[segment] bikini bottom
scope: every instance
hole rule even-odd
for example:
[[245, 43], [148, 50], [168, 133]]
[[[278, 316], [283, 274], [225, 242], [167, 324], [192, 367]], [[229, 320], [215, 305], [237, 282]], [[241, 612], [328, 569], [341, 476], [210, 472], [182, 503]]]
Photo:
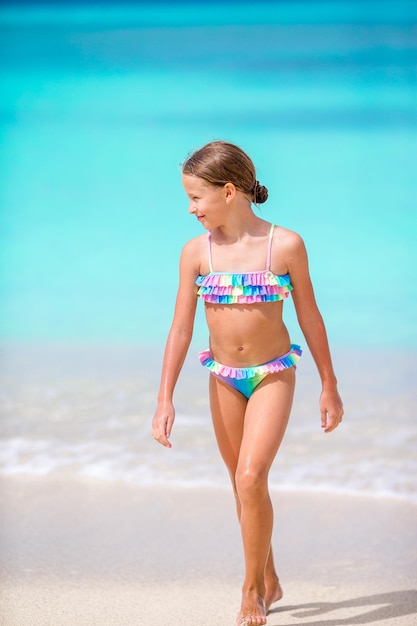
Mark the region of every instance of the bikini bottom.
[[208, 349], [199, 353], [199, 359], [202, 365], [208, 368], [211, 374], [229, 385], [249, 399], [256, 388], [268, 374], [278, 372], [291, 367], [295, 367], [302, 354], [301, 347], [295, 344], [291, 344], [289, 352], [264, 364], [245, 368], [236, 368], [224, 365], [213, 360]]

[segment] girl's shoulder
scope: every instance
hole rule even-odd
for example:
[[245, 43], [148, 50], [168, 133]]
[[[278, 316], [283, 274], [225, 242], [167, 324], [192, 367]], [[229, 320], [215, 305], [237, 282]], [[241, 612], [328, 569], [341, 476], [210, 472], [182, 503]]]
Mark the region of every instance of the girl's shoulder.
[[187, 255], [190, 254], [194, 255], [199, 252], [203, 250], [207, 250], [207, 233], [204, 233], [191, 239], [186, 242], [183, 247], [182, 252]]
[[284, 246], [289, 249], [295, 249], [300, 247], [304, 247], [304, 243], [302, 237], [296, 232], [286, 228], [282, 226], [276, 225], [274, 231], [274, 239], [282, 246]]
[[207, 233], [203, 233], [203, 234], [193, 238], [185, 243], [182, 249], [181, 256], [181, 262], [182, 266], [190, 268], [197, 275], [201, 273], [200, 268], [207, 256]]

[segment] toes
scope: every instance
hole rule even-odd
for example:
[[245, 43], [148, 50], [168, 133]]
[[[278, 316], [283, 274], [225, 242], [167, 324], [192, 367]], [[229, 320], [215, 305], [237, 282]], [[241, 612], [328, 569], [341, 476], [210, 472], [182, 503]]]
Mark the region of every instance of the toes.
[[266, 619], [262, 617], [248, 616], [240, 616], [236, 622], [236, 626], [264, 626], [266, 623]]
[[256, 617], [255, 616], [251, 616], [243, 617], [243, 616], [237, 621], [236, 626], [264, 626], [267, 622], [266, 623], [266, 618], [260, 616]]

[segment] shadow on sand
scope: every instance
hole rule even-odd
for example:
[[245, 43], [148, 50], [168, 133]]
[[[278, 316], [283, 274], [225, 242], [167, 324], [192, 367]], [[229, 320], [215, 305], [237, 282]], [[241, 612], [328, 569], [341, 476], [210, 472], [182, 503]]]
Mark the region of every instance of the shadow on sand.
[[[269, 615], [281, 614], [280, 626], [346, 626], [364, 624], [378, 623], [385, 620], [417, 613], [417, 590], [404, 590], [366, 596], [339, 602], [312, 603], [277, 607], [270, 610]], [[351, 617], [332, 617], [330, 612], [341, 610], [351, 610], [358, 609], [358, 613]], [[292, 613], [293, 618], [302, 620], [306, 618], [319, 617], [316, 621], [302, 621], [296, 622], [292, 621], [289, 625], [281, 621], [288, 612]], [[270, 622], [270, 626], [274, 625]]]

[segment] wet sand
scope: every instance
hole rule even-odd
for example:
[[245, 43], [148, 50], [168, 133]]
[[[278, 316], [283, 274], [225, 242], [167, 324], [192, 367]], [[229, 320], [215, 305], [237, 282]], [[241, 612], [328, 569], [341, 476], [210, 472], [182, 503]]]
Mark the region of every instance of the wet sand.
[[[0, 483], [2, 503], [1, 532], [1, 589], [0, 613], [4, 626], [95, 626], [132, 625], [171, 626], [175, 624], [194, 626], [232, 626], [239, 606], [243, 566], [238, 525], [235, 516], [232, 496], [228, 489], [188, 489], [146, 488], [64, 477], [58, 478], [2, 478]], [[410, 626], [417, 622], [417, 505], [399, 500], [323, 494], [276, 492], [272, 493], [275, 510], [274, 549], [284, 591], [284, 599], [274, 607], [267, 620], [270, 626], [382, 624], [389, 626]]]

